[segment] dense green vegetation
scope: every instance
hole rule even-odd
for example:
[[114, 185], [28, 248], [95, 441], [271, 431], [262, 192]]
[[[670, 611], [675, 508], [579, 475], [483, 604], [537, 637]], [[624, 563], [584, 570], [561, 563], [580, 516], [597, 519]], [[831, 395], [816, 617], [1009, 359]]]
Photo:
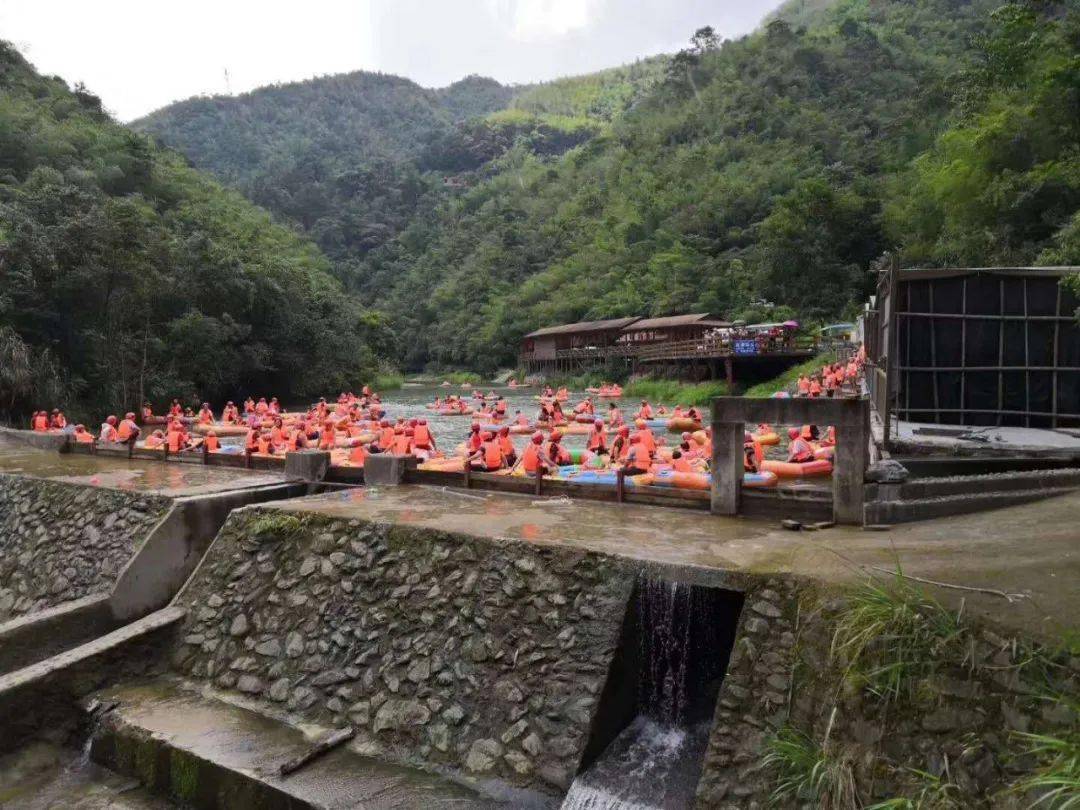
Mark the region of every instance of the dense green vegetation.
[[[336, 263], [338, 275], [396, 327], [395, 358], [406, 367], [471, 367], [487, 373], [512, 363], [520, 335], [540, 325], [581, 319], [705, 310], [748, 320], [793, 315], [809, 323], [852, 313], [871, 289], [873, 262], [890, 250], [920, 264], [1073, 262], [1080, 248], [1076, 2], [1001, 5], [1001, 0], [951, 0], [800, 2], [783, 7], [755, 35], [722, 44], [704, 28], [681, 53], [598, 74], [518, 89], [511, 99], [490, 91], [485, 100], [509, 109], [472, 108], [476, 117], [419, 137], [413, 130], [439, 115], [412, 113], [392, 170], [371, 177], [370, 158], [353, 153], [340, 161], [332, 138], [312, 150], [275, 135], [280, 161], [311, 159], [339, 174], [272, 184], [287, 202], [249, 190], [255, 199], [306, 226]], [[326, 79], [290, 90], [261, 113], [291, 132], [293, 118], [318, 119]], [[197, 164], [230, 174], [188, 139], [173, 107], [153, 118], [151, 128], [186, 151]], [[325, 189], [350, 173], [370, 178], [346, 203]], [[400, 106], [430, 102], [431, 93], [412, 86]], [[214, 139], [218, 130], [204, 120], [201, 138]]]
[[769, 397], [780, 391], [787, 391], [792, 392], [799, 378], [804, 375], [810, 375], [820, 372], [823, 366], [836, 362], [836, 354], [831, 352], [825, 352], [809, 360], [792, 367], [783, 373], [770, 380], [756, 384], [748, 388], [742, 395], [750, 397], [761, 398]]
[[143, 399], [202, 396], [214, 400], [260, 391], [286, 397], [315, 395], [353, 384], [373, 370], [375, 353], [385, 346], [382, 321], [347, 297], [330, 273], [330, 263], [312, 244], [272, 222], [268, 214], [185, 165], [180, 156], [156, 148], [144, 138], [112, 122], [94, 97], [81, 88], [70, 90], [60, 79], [40, 77], [9, 45], [0, 42], [0, 359], [0, 412], [21, 419], [32, 408], [59, 406], [87, 421], [137, 405]]
[[622, 389], [627, 398], [644, 399], [656, 404], [692, 406], [707, 406], [714, 397], [729, 395], [731, 393], [725, 381], [717, 381], [689, 384], [675, 380], [653, 379], [634, 380]]

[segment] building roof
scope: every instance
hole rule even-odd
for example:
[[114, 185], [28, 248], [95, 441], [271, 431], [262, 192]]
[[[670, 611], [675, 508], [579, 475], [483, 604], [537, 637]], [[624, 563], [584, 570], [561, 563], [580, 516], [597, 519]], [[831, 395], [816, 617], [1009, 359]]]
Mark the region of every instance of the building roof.
[[567, 334], [586, 333], [620, 330], [640, 319], [636, 317], [626, 317], [622, 318], [582, 322], [542, 328], [534, 331], [523, 337], [530, 338]]
[[730, 326], [730, 323], [714, 318], [708, 313], [677, 315], [637, 320], [629, 327], [624, 327], [623, 331], [632, 332], [634, 331], [696, 325], [714, 327], [723, 327]]

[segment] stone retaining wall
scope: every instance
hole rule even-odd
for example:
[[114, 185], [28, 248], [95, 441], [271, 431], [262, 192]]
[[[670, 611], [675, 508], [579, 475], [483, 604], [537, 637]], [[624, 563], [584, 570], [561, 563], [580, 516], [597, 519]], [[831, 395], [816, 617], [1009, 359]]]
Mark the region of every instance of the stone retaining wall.
[[107, 592], [148, 533], [171, 505], [167, 498], [17, 476], [0, 473], [0, 622], [93, 594]]
[[847, 775], [862, 807], [900, 797], [917, 797], [933, 778], [954, 807], [1027, 808], [1036, 797], [1010, 794], [1007, 788], [1036, 763], [1032, 757], [1021, 755], [1026, 744], [1016, 733], [1033, 732], [1065, 736], [1080, 720], [1072, 709], [1080, 692], [1080, 657], [1038, 647], [1034, 642], [965, 621], [955, 643], [914, 680], [911, 694], [886, 702], [846, 671], [848, 661], [833, 649], [834, 634], [850, 605], [842, 591], [773, 577], [762, 590], [747, 594], [737, 641], [719, 697], [711, 738], [698, 788], [697, 807], [718, 809], [824, 806], [826, 798], [791, 800], [776, 797], [777, 772], [763, 764], [771, 741], [785, 725], [797, 731], [811, 748], [823, 750], [830, 769]]
[[246, 508], [233, 513], [195, 575], [176, 601], [190, 611], [172, 659], [179, 672], [287, 711], [302, 721], [357, 728], [361, 747], [382, 756], [485, 780], [495, 778], [522, 789], [559, 794], [568, 787], [577, 769], [619, 637], [636, 570], [602, 555], [418, 529]]

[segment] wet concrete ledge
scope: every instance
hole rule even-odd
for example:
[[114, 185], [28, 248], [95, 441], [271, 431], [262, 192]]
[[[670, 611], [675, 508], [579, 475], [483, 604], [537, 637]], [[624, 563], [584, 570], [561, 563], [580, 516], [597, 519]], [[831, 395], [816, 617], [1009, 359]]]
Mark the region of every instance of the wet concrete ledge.
[[0, 735], [0, 752], [13, 750], [27, 740], [45, 734], [61, 740], [74, 733], [81, 719], [78, 701], [90, 692], [129, 677], [141, 676], [161, 665], [162, 653], [185, 614], [184, 609], [172, 607], [161, 610], [112, 632], [60, 654], [0, 677], [0, 717], [4, 718], [4, 734]]
[[[185, 689], [173, 678], [161, 678], [145, 683], [106, 689], [95, 696], [100, 703], [117, 706], [105, 715], [92, 737], [91, 760], [117, 772], [138, 778], [145, 787], [199, 810], [245, 810], [256, 808], [288, 810], [351, 807], [432, 810], [451, 807], [466, 810], [494, 807], [498, 802], [435, 775], [377, 761], [343, 745], [285, 777], [277, 773], [280, 765], [309, 751], [315, 740], [298, 729], [232, 703]], [[543, 800], [519, 795], [512, 806], [524, 808], [551, 805]]]

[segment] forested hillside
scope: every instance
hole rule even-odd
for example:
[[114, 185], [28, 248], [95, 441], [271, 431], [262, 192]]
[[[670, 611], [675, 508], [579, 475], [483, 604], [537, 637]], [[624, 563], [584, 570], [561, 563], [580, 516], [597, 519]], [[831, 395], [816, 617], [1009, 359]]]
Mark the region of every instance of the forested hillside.
[[487, 103], [457, 106], [473, 118], [416, 135], [423, 100], [436, 91], [411, 91], [400, 124], [379, 129], [363, 152], [274, 134], [278, 126], [290, 134], [320, 118], [321, 80], [296, 86], [297, 101], [262, 112], [275, 127], [243, 123], [243, 99], [201, 100], [228, 112], [200, 124], [205, 140], [254, 137], [257, 143], [223, 167], [184, 140], [176, 106], [154, 116], [152, 130], [228, 180], [238, 170], [266, 182], [244, 192], [310, 231], [333, 259], [339, 277], [396, 326], [396, 360], [411, 369], [430, 363], [488, 369], [513, 362], [520, 335], [539, 325], [585, 318], [707, 310], [734, 317], [828, 319], [852, 313], [872, 287], [871, 264], [889, 250], [914, 263], [1080, 262], [1078, 2], [1002, 4], [1001, 0], [797, 0], [771, 16], [759, 32], [724, 44], [707, 30], [698, 31], [686, 51], [604, 73], [516, 90], [506, 98], [487, 85]]
[[199, 395], [219, 403], [225, 397], [261, 391], [286, 396], [313, 396], [371, 375], [383, 332], [378, 317], [344, 295], [327, 259], [311, 243], [271, 221], [268, 214], [190, 167], [177, 154], [157, 149], [148, 139], [110, 121], [97, 99], [81, 88], [71, 91], [61, 79], [41, 77], [10, 45], [0, 42], [0, 414], [16, 417], [38, 407], [59, 406], [86, 421], [139, 404], [139, 400]]

